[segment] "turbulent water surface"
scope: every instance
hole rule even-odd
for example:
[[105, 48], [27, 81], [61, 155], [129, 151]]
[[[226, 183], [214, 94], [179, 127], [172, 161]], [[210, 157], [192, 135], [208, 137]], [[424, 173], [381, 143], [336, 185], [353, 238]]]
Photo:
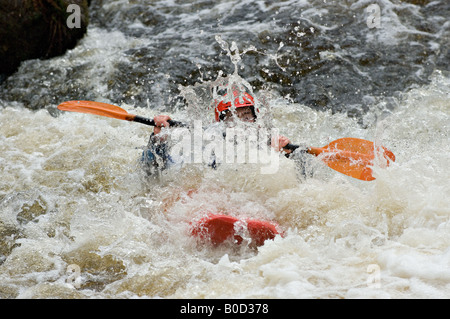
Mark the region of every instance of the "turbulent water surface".
[[[0, 298], [450, 298], [450, 148], [449, 1], [208, 1], [92, 0], [89, 31], [76, 48], [54, 59], [25, 61], [0, 87]], [[152, 127], [104, 117], [57, 111], [58, 103], [76, 98], [117, 104], [132, 113], [150, 117], [162, 112], [184, 122], [201, 119], [206, 126], [215, 120], [211, 110], [212, 88], [229, 80], [248, 88], [255, 96], [265, 125], [276, 128], [295, 143], [321, 147], [341, 137], [359, 137], [384, 145], [396, 155], [396, 161], [386, 168], [376, 165], [373, 169], [376, 180], [367, 183], [336, 172], [314, 157], [307, 165], [308, 176], [300, 175], [294, 162], [280, 155], [278, 172], [261, 175], [260, 164], [221, 165], [215, 170], [203, 164], [190, 164], [149, 178], [138, 163]], [[224, 213], [276, 221], [286, 233], [256, 249], [248, 245], [200, 246], [189, 234], [190, 222], [209, 212]], [[377, 28], [367, 20], [374, 13], [367, 8], [375, 3], [381, 11]]]

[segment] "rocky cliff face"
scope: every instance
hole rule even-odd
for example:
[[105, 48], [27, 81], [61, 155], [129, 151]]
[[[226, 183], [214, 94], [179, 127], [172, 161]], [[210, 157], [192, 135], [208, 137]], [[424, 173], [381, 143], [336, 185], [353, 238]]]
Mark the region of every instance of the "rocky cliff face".
[[69, 49], [74, 47], [79, 39], [83, 37], [87, 29], [88, 21], [88, 0], [0, 0], [0, 80], [15, 71], [22, 61], [37, 58], [47, 58], [59, 55]]

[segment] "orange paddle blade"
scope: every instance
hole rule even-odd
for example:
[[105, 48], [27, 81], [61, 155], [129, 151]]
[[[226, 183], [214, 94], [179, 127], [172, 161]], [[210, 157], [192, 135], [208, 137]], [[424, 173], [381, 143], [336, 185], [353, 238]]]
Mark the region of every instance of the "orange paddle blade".
[[324, 147], [320, 148], [311, 147], [308, 151], [311, 154], [318, 156], [320, 155], [322, 160], [331, 168], [346, 175], [365, 181], [370, 181], [375, 179], [372, 175], [372, 170], [370, 166], [373, 166], [375, 156], [383, 155], [387, 167], [391, 161], [395, 161], [395, 157], [393, 153], [384, 147], [375, 147], [374, 143], [367, 140], [355, 138], [342, 138], [332, 142]]
[[100, 102], [88, 101], [67, 101], [62, 103], [56, 107], [60, 110], [92, 114], [109, 117], [117, 119], [132, 121], [135, 116], [130, 114], [125, 110], [117, 106], [105, 103]]

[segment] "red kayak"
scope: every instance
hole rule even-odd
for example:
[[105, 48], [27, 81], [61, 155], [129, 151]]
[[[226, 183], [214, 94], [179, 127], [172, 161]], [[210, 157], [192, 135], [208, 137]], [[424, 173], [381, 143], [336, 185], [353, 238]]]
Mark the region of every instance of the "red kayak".
[[209, 215], [192, 224], [191, 234], [203, 241], [209, 241], [214, 245], [218, 245], [226, 241], [231, 240], [237, 244], [241, 244], [245, 238], [251, 238], [250, 245], [254, 245], [259, 246], [263, 245], [266, 240], [273, 240], [277, 234], [282, 235], [277, 224], [271, 222], [253, 219], [239, 219], [235, 217], [224, 215]]

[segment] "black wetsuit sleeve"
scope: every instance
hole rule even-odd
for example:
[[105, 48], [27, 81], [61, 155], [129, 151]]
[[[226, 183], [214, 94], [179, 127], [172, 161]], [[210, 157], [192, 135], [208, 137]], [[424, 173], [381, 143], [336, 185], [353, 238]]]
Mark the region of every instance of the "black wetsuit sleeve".
[[167, 168], [167, 164], [169, 160], [169, 150], [168, 143], [156, 137], [154, 133], [152, 133], [149, 139], [148, 145], [144, 150], [142, 154], [141, 160], [141, 164], [142, 164], [147, 173], [151, 174], [158, 170], [163, 170]]

